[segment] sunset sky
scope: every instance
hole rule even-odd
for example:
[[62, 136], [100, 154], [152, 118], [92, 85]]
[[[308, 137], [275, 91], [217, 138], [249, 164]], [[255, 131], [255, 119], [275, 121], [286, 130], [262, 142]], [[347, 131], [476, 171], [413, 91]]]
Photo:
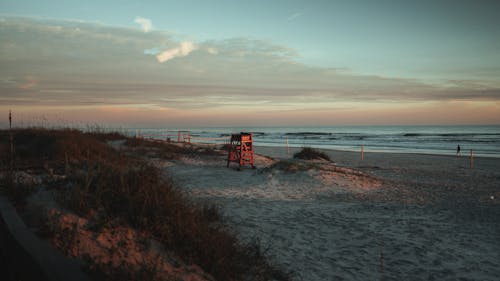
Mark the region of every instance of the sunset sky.
[[216, 126], [305, 126], [392, 124], [500, 124], [500, 1], [165, 1], [44, 1], [0, 0], [0, 115], [0, 126], [5, 126], [10, 108], [18, 119], [27, 123], [42, 120], [59, 123], [90, 122], [107, 125], [163, 127]]

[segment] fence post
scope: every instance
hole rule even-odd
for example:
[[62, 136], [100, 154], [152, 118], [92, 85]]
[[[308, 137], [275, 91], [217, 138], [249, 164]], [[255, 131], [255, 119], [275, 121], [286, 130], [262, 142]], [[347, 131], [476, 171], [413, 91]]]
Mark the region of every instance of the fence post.
[[288, 137], [286, 137], [286, 144], [287, 150], [287, 154], [290, 155], [290, 151]]
[[361, 160], [364, 160], [364, 145], [361, 145]]
[[473, 151], [474, 150], [470, 149], [470, 168], [473, 168], [474, 164], [474, 156]]
[[13, 172], [14, 156], [13, 136], [12, 131], [12, 113], [10, 109], [9, 112], [9, 131], [10, 149], [10, 170], [11, 174]]

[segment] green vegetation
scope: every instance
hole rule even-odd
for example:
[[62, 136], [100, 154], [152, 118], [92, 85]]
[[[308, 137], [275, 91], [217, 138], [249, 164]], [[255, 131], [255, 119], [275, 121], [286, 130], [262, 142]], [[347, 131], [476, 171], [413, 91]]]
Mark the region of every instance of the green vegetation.
[[[122, 222], [139, 230], [149, 233], [189, 264], [197, 264], [218, 280], [289, 280], [287, 274], [272, 266], [262, 253], [259, 245], [242, 243], [224, 222], [217, 206], [193, 201], [180, 189], [158, 168], [149, 164], [143, 156], [145, 148], [163, 158], [174, 159], [180, 155], [192, 155], [196, 153], [218, 153], [212, 150], [158, 143], [130, 138], [114, 133], [86, 133], [76, 130], [21, 129], [13, 131], [15, 151], [14, 170], [18, 172], [28, 169], [41, 175], [56, 174], [66, 176], [56, 181], [44, 179], [44, 184], [57, 191], [60, 203], [81, 216], [88, 217], [94, 212], [99, 212], [104, 219]], [[8, 157], [2, 157], [1, 170], [4, 175], [4, 192], [19, 204], [34, 190], [33, 185], [21, 187], [12, 179], [14, 173], [10, 173]], [[3, 154], [9, 150], [8, 131], [0, 131], [0, 148]], [[122, 140], [123, 145], [117, 151], [105, 142]]]

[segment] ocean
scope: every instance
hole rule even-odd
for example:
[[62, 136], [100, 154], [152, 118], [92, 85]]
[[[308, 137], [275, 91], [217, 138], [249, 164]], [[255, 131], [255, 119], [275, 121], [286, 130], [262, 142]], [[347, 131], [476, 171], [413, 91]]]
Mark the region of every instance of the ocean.
[[187, 130], [193, 142], [216, 143], [224, 143], [232, 133], [251, 132], [254, 136], [254, 146], [276, 146], [283, 147], [287, 144], [291, 147], [307, 147], [354, 151], [359, 151], [363, 145], [365, 152], [421, 153], [444, 155], [454, 155], [459, 144], [463, 155], [469, 155], [472, 149], [475, 156], [492, 157], [500, 157], [500, 125], [489, 125], [487, 126], [344, 126], [322, 127], [219, 127], [197, 128], [167, 128], [163, 129], [141, 128], [128, 129], [129, 134], [139, 134], [164, 139], [169, 138], [177, 140], [177, 130]]

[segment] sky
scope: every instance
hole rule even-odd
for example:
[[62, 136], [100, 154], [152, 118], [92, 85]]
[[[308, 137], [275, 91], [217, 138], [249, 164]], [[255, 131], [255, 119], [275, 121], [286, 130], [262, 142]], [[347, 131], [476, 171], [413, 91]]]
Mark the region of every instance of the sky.
[[[500, 124], [500, 30], [500, 1], [386, 1], [280, 1], [61, 1], [0, 0], [0, 115], [7, 116], [10, 109], [21, 122], [95, 123], [105, 125], [163, 127], [240, 126], [288, 126], [381, 125]], [[5, 126], [7, 117], [0, 124]]]

